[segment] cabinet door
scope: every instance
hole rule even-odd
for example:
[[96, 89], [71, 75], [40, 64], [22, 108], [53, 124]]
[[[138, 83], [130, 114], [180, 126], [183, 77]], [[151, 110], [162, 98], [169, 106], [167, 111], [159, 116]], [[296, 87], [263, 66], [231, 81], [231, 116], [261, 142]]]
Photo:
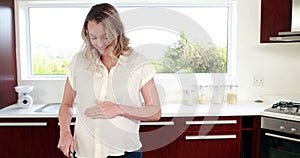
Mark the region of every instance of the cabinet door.
[[[171, 126], [161, 125], [161, 126], [153, 124], [149, 126], [141, 125], [141, 138], [143, 146], [143, 150], [146, 149], [143, 153], [143, 158], [164, 158], [168, 157], [177, 158], [192, 158], [196, 157], [207, 158], [236, 158], [240, 157], [241, 132], [240, 130], [241, 122], [239, 117], [222, 117], [217, 122], [212, 120], [216, 117], [207, 118], [209, 119], [205, 121], [203, 117], [189, 118], [182, 118], [178, 117], [172, 119], [173, 125]], [[215, 125], [211, 128], [205, 128], [210, 127], [210, 123]], [[148, 150], [150, 146], [155, 150]], [[203, 131], [203, 129], [211, 129], [208, 131]], [[162, 143], [164, 145], [159, 147]], [[169, 122], [163, 121], [167, 123]]]
[[236, 158], [240, 157], [241, 132], [241, 117], [196, 117], [194, 118], [185, 118], [185, 123], [188, 127], [185, 133], [178, 139], [179, 147], [181, 152], [178, 153], [179, 157], [193, 157], [212, 158], [210, 157], [217, 158]]
[[165, 158], [170, 157], [174, 158], [176, 155], [176, 153], [171, 151], [176, 147], [176, 139], [181, 135], [178, 131], [176, 127], [178, 125], [174, 122], [176, 122], [176, 118], [161, 118], [161, 120], [156, 122], [142, 122], [140, 128], [140, 134], [141, 140], [143, 147], [143, 158]]
[[2, 108], [17, 102], [17, 94], [14, 89], [14, 88], [17, 84], [16, 58], [15, 48], [15, 44], [14, 23], [14, 1], [12, 0], [1, 0], [0, 3], [0, 61], [1, 65], [0, 72], [0, 108]]
[[268, 37], [271, 37], [278, 36], [278, 32], [289, 31], [291, 30], [291, 25], [292, 5], [292, 0], [261, 0], [261, 33], [260, 42], [263, 43], [270, 42]]
[[179, 150], [177, 158], [186, 157], [190, 157], [213, 158], [239, 158], [240, 156], [240, 140], [241, 135], [239, 131], [213, 131], [206, 134], [204, 134], [204, 135], [198, 132], [186, 132], [179, 138], [178, 143], [178, 152]]
[[31, 119], [11, 119], [9, 120], [1, 120], [0, 125], [0, 149], [1, 157], [18, 158], [28, 157], [32, 158], [37, 157], [54, 157], [54, 150], [50, 147], [55, 145], [52, 139], [53, 137], [53, 133], [51, 129], [47, 120], [45, 119], [40, 120], [40, 119], [33, 120]]

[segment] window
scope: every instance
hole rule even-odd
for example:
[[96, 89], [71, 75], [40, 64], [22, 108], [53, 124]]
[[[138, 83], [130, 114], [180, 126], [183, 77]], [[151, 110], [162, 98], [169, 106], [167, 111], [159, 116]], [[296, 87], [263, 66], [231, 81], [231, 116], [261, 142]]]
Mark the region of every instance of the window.
[[75, 7], [50, 7], [46, 8], [42, 7], [28, 7], [29, 26], [30, 42], [29, 40], [30, 52], [30, 75], [61, 75], [65, 74], [65, 69], [74, 54], [79, 51], [80, 47], [83, 43], [81, 37], [81, 32], [82, 26], [85, 16], [87, 13], [87, 8]]
[[[156, 70], [161, 74], [176, 72], [193, 73], [226, 73], [233, 76], [234, 64], [234, 20], [233, 3], [190, 3], [150, 4], [152, 6], [160, 6], [148, 8], [149, 4], [137, 4], [129, 2], [125, 4], [115, 4], [125, 25], [126, 33], [131, 40], [131, 46], [148, 57], [152, 62]], [[22, 78], [48, 78], [46, 77], [58, 78], [64, 76], [65, 72], [65, 68], [73, 55], [79, 51], [83, 42], [81, 38], [81, 29], [85, 16], [90, 8], [91, 4], [83, 3], [69, 3], [56, 1], [53, 3], [45, 2], [41, 3], [29, 1], [19, 1], [18, 19], [19, 39], [19, 48], [21, 75]], [[148, 14], [147, 9], [155, 14], [150, 18], [146, 19], [142, 16]], [[135, 25], [132, 25], [132, 19], [137, 19]], [[143, 12], [140, 14], [131, 14], [135, 12]], [[153, 21], [154, 25], [149, 22]]]

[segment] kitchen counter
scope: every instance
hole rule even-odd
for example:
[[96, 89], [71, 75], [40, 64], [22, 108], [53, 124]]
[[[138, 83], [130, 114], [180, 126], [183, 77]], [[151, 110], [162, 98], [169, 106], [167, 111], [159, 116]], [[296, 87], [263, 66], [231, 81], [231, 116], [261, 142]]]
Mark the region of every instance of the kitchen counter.
[[[162, 105], [162, 117], [183, 117], [206, 116], [251, 116], [260, 115], [263, 110], [269, 107], [271, 107], [272, 103], [256, 103], [248, 101], [241, 101], [236, 104], [225, 104], [221, 105], [213, 104], [209, 104], [201, 105], [203, 104], [195, 105], [183, 105], [179, 103], [168, 103]], [[58, 113], [42, 112], [34, 112], [46, 104], [39, 104], [31, 106], [30, 108], [24, 109], [15, 104], [12, 105], [7, 107], [0, 110], [0, 118], [54, 118], [58, 117]], [[73, 117], [76, 117], [76, 113], [75, 111]]]

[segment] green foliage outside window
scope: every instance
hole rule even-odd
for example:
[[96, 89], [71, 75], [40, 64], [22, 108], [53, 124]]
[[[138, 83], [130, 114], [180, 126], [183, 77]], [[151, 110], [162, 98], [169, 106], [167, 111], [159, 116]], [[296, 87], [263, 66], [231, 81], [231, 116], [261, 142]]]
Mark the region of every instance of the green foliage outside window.
[[33, 59], [33, 74], [36, 75], [59, 75], [66, 74], [66, 66], [68, 65], [69, 61], [67, 58], [62, 55], [56, 55], [58, 56], [52, 55], [44, 55], [47, 53], [38, 53], [40, 54], [36, 54]]
[[[176, 72], [195, 73], [222, 73], [226, 72], [227, 50], [227, 46], [221, 47], [207, 47], [198, 43], [193, 43], [187, 39], [184, 33], [181, 32], [179, 40], [173, 44], [169, 46], [165, 53], [163, 58], [158, 61], [151, 61], [156, 71], [160, 73], [172, 73]], [[65, 56], [64, 54], [60, 55], [44, 55], [48, 53], [37, 53], [33, 59], [33, 75], [59, 75], [66, 74], [66, 67], [68, 64], [70, 58]]]
[[222, 73], [226, 72], [227, 50], [227, 46], [221, 47], [207, 47], [198, 43], [193, 43], [187, 39], [186, 35], [182, 31], [179, 40], [173, 44], [169, 46], [164, 55], [164, 57], [159, 62], [155, 61], [152, 62], [157, 72], [164, 73], [184, 72], [189, 73]]

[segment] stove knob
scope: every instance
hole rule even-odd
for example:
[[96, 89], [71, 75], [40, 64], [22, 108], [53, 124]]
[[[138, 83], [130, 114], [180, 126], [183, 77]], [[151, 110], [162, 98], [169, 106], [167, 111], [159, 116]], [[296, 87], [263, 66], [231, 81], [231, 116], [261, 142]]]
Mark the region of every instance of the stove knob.
[[291, 128], [291, 132], [294, 133], [296, 132], [296, 128]]
[[280, 126], [280, 130], [283, 131], [285, 130], [285, 127], [284, 126]]

